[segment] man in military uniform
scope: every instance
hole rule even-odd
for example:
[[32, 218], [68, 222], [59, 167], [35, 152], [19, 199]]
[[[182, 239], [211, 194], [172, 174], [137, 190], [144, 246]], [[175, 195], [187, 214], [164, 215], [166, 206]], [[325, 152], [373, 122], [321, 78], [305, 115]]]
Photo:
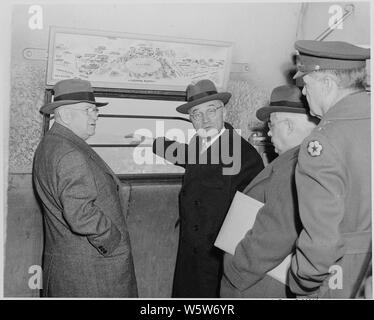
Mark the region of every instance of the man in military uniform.
[[301, 146], [295, 176], [298, 195], [300, 216], [303, 226], [297, 242], [296, 253], [293, 257], [289, 274], [290, 288], [296, 295], [326, 298], [353, 298], [370, 259], [371, 243], [371, 188], [370, 179], [371, 175], [370, 140], [370, 96], [365, 90], [366, 73], [365, 69], [366, 61], [370, 56], [370, 51], [344, 42], [325, 42], [301, 40], [296, 42], [295, 46], [298, 51], [298, 71], [294, 78], [302, 77], [304, 82], [303, 94], [306, 95], [312, 114], [320, 118], [321, 122], [303, 142]]

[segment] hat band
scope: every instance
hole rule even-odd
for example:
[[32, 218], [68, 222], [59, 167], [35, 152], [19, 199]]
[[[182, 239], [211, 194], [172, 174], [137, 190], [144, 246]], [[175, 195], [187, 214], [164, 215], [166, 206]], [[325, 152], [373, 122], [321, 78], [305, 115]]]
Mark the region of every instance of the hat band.
[[209, 96], [215, 94], [217, 94], [217, 91], [213, 90], [211, 91], [202, 92], [200, 93], [195, 95], [188, 98], [188, 102], [190, 102]]
[[287, 101], [283, 100], [285, 101], [275, 101], [270, 103], [270, 106], [280, 106], [297, 107], [303, 107], [303, 104], [301, 102], [297, 102]]
[[363, 60], [350, 60], [327, 58], [317, 57], [306, 55], [300, 55], [297, 63], [297, 67], [298, 71], [305, 72], [310, 72], [322, 70], [343, 70], [359, 68], [365, 67], [367, 61]]
[[68, 100], [87, 100], [95, 102], [95, 98], [93, 92], [72, 92], [74, 93], [63, 94], [55, 97], [54, 100], [55, 101]]

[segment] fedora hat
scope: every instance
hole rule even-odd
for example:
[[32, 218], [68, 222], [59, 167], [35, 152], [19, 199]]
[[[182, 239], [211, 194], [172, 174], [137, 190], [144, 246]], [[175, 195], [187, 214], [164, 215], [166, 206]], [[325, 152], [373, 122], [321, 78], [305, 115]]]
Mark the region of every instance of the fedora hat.
[[188, 110], [193, 107], [202, 103], [214, 100], [219, 100], [226, 104], [229, 100], [231, 98], [231, 94], [227, 92], [218, 93], [216, 88], [214, 84], [211, 80], [205, 79], [199, 81], [195, 84], [189, 84], [186, 90], [187, 103], [177, 107], [176, 110], [181, 113], [188, 114]]
[[56, 108], [64, 105], [68, 105], [75, 104], [83, 102], [94, 104], [98, 107], [106, 106], [109, 103], [96, 102], [92, 88], [90, 82], [85, 80], [77, 79], [67, 79], [58, 82], [55, 84], [53, 89], [54, 93], [54, 101], [50, 103], [45, 104], [40, 108], [40, 112], [45, 114], [49, 114], [53, 113]]
[[271, 94], [270, 101], [269, 105], [261, 108], [257, 110], [256, 115], [257, 118], [262, 121], [267, 121], [271, 113], [276, 112], [301, 113], [308, 114], [308, 109], [301, 99], [302, 98], [302, 94], [300, 90], [297, 86], [291, 85], [285, 85], [274, 88]]

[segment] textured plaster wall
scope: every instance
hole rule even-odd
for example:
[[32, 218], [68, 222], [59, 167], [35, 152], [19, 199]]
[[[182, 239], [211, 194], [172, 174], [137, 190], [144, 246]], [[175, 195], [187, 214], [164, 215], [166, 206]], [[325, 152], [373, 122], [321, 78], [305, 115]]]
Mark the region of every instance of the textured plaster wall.
[[42, 131], [42, 118], [38, 111], [43, 102], [44, 96], [45, 63], [37, 62], [20, 61], [18, 62], [12, 62], [12, 72], [11, 103], [10, 122], [9, 160], [9, 169], [10, 173], [31, 173], [32, 161], [35, 150], [40, 140]]

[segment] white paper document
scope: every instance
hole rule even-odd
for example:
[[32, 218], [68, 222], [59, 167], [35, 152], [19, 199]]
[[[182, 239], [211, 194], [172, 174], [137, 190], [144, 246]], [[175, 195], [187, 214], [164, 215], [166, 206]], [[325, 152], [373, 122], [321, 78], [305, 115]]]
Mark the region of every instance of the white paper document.
[[[237, 244], [243, 239], [245, 235], [253, 226], [258, 212], [264, 204], [261, 202], [246, 195], [241, 192], [237, 191], [218, 235], [214, 244], [217, 247], [228, 253], [234, 255]], [[268, 272], [268, 275], [281, 282], [286, 284], [287, 274], [291, 259], [291, 255], [288, 255], [283, 262], [272, 270]]]
[[246, 195], [241, 192], [237, 191], [234, 197], [225, 219], [223, 223], [214, 245], [224, 251], [234, 255], [236, 246], [244, 237], [248, 230], [252, 228], [256, 218], [257, 213], [264, 204], [261, 202]]

